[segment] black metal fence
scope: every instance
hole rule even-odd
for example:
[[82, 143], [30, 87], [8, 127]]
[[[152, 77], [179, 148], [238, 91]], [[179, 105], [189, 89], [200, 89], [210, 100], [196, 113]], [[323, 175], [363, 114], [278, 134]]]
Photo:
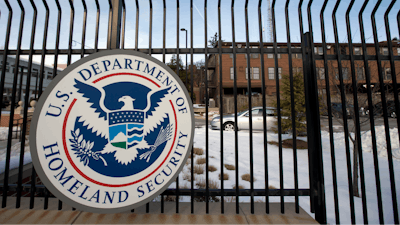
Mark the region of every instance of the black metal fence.
[[[9, 99], [3, 96], [11, 90], [10, 107], [0, 112], [9, 111], [8, 136], [5, 162], [4, 179], [0, 185], [2, 196], [2, 207], [6, 207], [8, 194], [16, 192], [16, 208], [20, 207], [22, 193], [29, 193], [31, 209], [35, 203], [35, 197], [45, 197], [45, 210], [51, 193], [42, 185], [36, 183], [36, 173], [32, 169], [31, 184], [23, 184], [24, 150], [26, 139], [22, 138], [17, 183], [9, 183], [14, 112], [21, 93], [25, 93], [24, 99], [22, 137], [27, 135], [28, 123], [28, 108], [32, 95], [39, 96], [45, 88], [44, 84], [49, 78], [45, 72], [46, 56], [54, 56], [51, 75], [57, 75], [60, 58], [65, 57], [67, 65], [84, 56], [102, 50], [119, 48], [142, 52], [158, 57], [165, 63], [172, 53], [179, 59], [181, 55], [189, 56], [191, 64], [185, 81], [193, 100], [204, 96], [194, 96], [196, 72], [193, 63], [198, 55], [204, 59], [204, 82], [197, 86], [204, 89], [205, 115], [209, 119], [209, 93], [213, 93], [219, 107], [220, 127], [224, 127], [224, 97], [230, 87], [234, 100], [234, 136], [235, 168], [235, 187], [226, 187], [222, 178], [218, 189], [211, 189], [209, 184], [210, 130], [205, 128], [205, 189], [195, 187], [194, 156], [192, 149], [190, 165], [191, 176], [189, 189], [180, 189], [178, 177], [175, 189], [167, 189], [162, 196], [160, 213], [164, 211], [164, 196], [176, 195], [176, 212], [179, 213], [179, 196], [190, 196], [191, 212], [195, 213], [194, 202], [201, 197], [205, 202], [206, 212], [209, 213], [209, 202], [218, 199], [223, 214], [227, 197], [234, 195], [238, 214], [241, 196], [249, 196], [252, 214], [256, 197], [262, 196], [265, 203], [265, 213], [269, 213], [271, 198], [277, 196], [281, 205], [281, 213], [285, 213], [285, 202], [294, 200], [296, 213], [300, 210], [299, 196], [309, 196], [310, 209], [319, 223], [326, 223], [328, 210], [328, 221], [339, 223], [344, 220], [353, 223], [368, 223], [372, 214], [371, 209], [377, 209], [379, 222], [399, 223], [395, 169], [399, 167], [393, 159], [392, 150], [398, 151], [396, 143], [400, 140], [391, 138], [390, 126], [399, 127], [400, 119], [390, 119], [388, 100], [394, 100], [394, 115], [400, 115], [396, 68], [399, 71], [400, 52], [398, 42], [391, 33], [390, 24], [398, 29], [391, 32], [398, 34], [400, 27], [400, 13], [394, 16], [396, 0], [382, 4], [382, 0], [374, 1], [340, 1], [308, 2], [288, 0], [286, 2], [273, 0], [269, 10], [268, 1], [246, 1], [215, 2], [201, 1], [201, 12], [197, 7], [199, 2], [177, 1], [130, 1], [118, 0], [100, 1], [45, 1], [5, 1], [1, 10], [4, 23], [4, 49], [0, 50], [2, 61], [0, 90], [3, 94], [2, 104]], [[252, 90], [260, 90], [262, 98], [262, 127], [264, 154], [255, 156], [264, 158], [263, 170], [265, 174], [262, 187], [254, 185], [254, 163], [253, 114], [249, 113], [248, 151], [249, 156], [250, 188], [240, 190], [239, 181], [240, 148], [238, 125], [238, 88], [246, 88], [248, 95], [248, 110], [252, 109]], [[297, 140], [297, 110], [285, 111], [284, 107], [296, 109], [293, 64], [299, 57], [303, 70], [305, 99], [308, 152], [308, 170], [309, 188], [299, 188], [299, 172], [297, 142], [292, 141], [293, 179], [293, 189], [285, 188], [284, 168], [287, 164], [284, 154], [282, 121], [291, 118], [292, 140]], [[268, 142], [268, 129], [266, 107], [271, 106], [270, 99], [282, 110], [276, 110], [279, 165], [278, 169], [270, 172], [268, 163], [271, 146]], [[382, 162], [378, 153], [379, 149], [375, 127], [381, 120], [383, 114], [384, 138], [386, 142], [387, 166], [388, 180], [380, 180]], [[339, 201], [343, 184], [338, 182], [337, 164], [345, 165], [347, 180], [349, 207]], [[335, 123], [339, 123], [343, 132], [345, 163], [338, 162], [334, 135]], [[371, 133], [373, 163], [364, 164], [362, 136], [365, 126]], [[288, 72], [290, 88], [290, 105], [282, 106], [282, 84], [279, 77], [281, 67]], [[208, 10], [216, 10], [217, 19], [217, 38], [211, 47], [208, 42], [209, 34]], [[182, 20], [190, 21], [189, 34], [189, 47], [181, 47], [180, 33]], [[358, 15], [360, 41], [355, 43], [352, 34], [350, 15]], [[153, 37], [154, 13], [162, 14], [162, 35]], [[220, 128], [220, 174], [224, 174], [224, 136], [227, 132]], [[65, 20], [69, 26], [69, 38], [65, 48], [60, 47], [61, 27]], [[93, 44], [86, 41], [88, 14], [91, 21], [95, 18], [94, 39]], [[321, 134], [322, 120], [328, 123], [329, 145], [325, 150]], [[334, 41], [327, 42], [325, 22], [331, 15]], [[375, 15], [386, 6], [383, 18], [385, 32], [378, 30]], [[19, 69], [22, 56], [27, 56], [28, 64], [25, 76], [16, 69], [11, 72], [11, 67]], [[279, 173], [279, 188], [270, 188], [269, 181], [271, 173]], [[245, 86], [241, 84], [243, 53], [245, 57], [246, 72], [250, 75]], [[272, 40], [265, 41], [263, 20], [266, 13]], [[320, 16], [320, 42], [315, 41], [317, 33], [313, 17], [317, 12]], [[361, 196], [362, 220], [356, 220], [357, 212], [355, 201], [356, 195]], [[373, 42], [367, 42], [365, 24], [368, 15], [373, 26], [367, 30], [372, 33]], [[193, 18], [196, 13], [203, 17], [204, 31], [199, 30]], [[208, 70], [214, 70], [214, 92], [209, 92]], [[204, 47], [195, 47], [194, 37], [200, 32], [204, 37]], [[32, 13], [31, 30], [24, 28], [27, 8]], [[244, 21], [244, 34], [238, 42], [236, 23]], [[346, 10], [344, 23], [338, 25], [337, 15], [339, 7]], [[355, 193], [354, 180], [354, 170], [360, 177], [360, 194]], [[57, 18], [56, 32], [49, 33], [50, 17]], [[107, 26], [106, 46], [102, 47], [100, 30]], [[257, 64], [260, 75], [256, 81], [253, 76], [251, 64]], [[224, 57], [230, 57], [232, 61], [231, 72], [225, 69]], [[339, 26], [346, 27], [347, 42], [340, 42], [339, 38], [343, 33]], [[299, 29], [300, 39], [294, 43], [291, 30]], [[376, 96], [380, 96], [381, 114], [375, 112]], [[167, 47], [167, 36], [177, 40], [175, 47]], [[257, 42], [251, 41], [254, 37], [248, 25], [256, 26]], [[328, 174], [333, 190], [329, 194], [325, 181]], [[231, 26], [230, 36], [222, 33], [223, 26]], [[366, 166], [374, 166], [374, 174], [365, 174]], [[277, 39], [277, 30], [286, 32], [286, 38]], [[390, 185], [390, 194], [382, 193], [383, 185]], [[144, 4], [149, 17], [139, 16]], [[87, 4], [95, 5], [96, 12], [88, 12]], [[276, 26], [279, 19], [285, 22], [285, 29]], [[44, 24], [37, 24], [38, 14], [44, 17]], [[360, 111], [362, 104], [369, 117], [363, 117]], [[244, 11], [244, 17], [234, 16], [238, 9]], [[176, 19], [176, 30], [166, 23]], [[361, 63], [363, 79], [359, 79], [358, 64]], [[162, 47], [155, 48], [151, 45], [154, 41], [161, 42]], [[376, 196], [376, 202], [367, 201], [370, 195]], [[149, 26], [146, 32], [140, 32], [140, 26]], [[392, 92], [383, 91], [388, 85], [392, 85]], [[339, 109], [333, 107], [334, 100], [341, 104]], [[371, 14], [363, 13], [368, 7], [373, 8]], [[18, 28], [18, 35], [12, 35], [12, 28]], [[383, 201], [382, 194], [389, 197], [391, 202]], [[285, 10], [283, 14], [276, 14], [278, 7]], [[40, 65], [39, 74], [34, 72], [35, 65]], [[257, 14], [257, 20], [249, 21], [250, 16]], [[15, 58], [14, 65], [6, 64], [11, 58]], [[17, 44], [10, 45], [10, 39], [17, 39]], [[82, 18], [81, 27], [73, 26]], [[34, 57], [40, 57], [40, 64], [33, 61]], [[75, 41], [77, 31], [81, 36], [79, 41]], [[131, 18], [136, 23], [127, 23], [127, 17]], [[46, 44], [53, 41], [55, 45], [49, 48]], [[334, 7], [332, 12], [327, 10], [327, 5]], [[282, 65], [280, 61], [287, 58], [287, 64]], [[362, 94], [365, 98], [364, 104], [359, 100]], [[386, 37], [384, 42], [379, 40], [384, 33]], [[81, 49], [74, 47], [74, 43], [81, 44]], [[324, 157], [324, 151], [329, 151], [329, 157]], [[367, 190], [371, 183], [375, 191]], [[140, 35], [148, 37], [148, 41], [141, 39]], [[176, 65], [176, 73], [180, 73], [180, 67]], [[389, 62], [385, 68], [382, 61]], [[357, 12], [352, 8], [359, 5]], [[217, 57], [210, 63], [211, 56]], [[63, 14], [69, 11], [69, 18]], [[273, 78], [269, 77], [271, 67]], [[22, 38], [30, 36], [30, 41]], [[7, 88], [7, 78], [11, 81]], [[334, 211], [334, 219], [329, 217]], [[233, 77], [229, 81], [229, 72]], [[160, 7], [153, 7], [154, 2]], [[20, 19], [13, 15], [20, 14]], [[134, 37], [127, 33], [134, 32]], [[359, 91], [364, 86], [364, 93]], [[187, 16], [179, 18], [182, 13]], [[147, 43], [145, 47], [140, 41]], [[208, 126], [207, 118], [204, 123]], [[56, 40], [49, 40], [50, 36]], [[321, 115], [326, 112], [327, 117]]]

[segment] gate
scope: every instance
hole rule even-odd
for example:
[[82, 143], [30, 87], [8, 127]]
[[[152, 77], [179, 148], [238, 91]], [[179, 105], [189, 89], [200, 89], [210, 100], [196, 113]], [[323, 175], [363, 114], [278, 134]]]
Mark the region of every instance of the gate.
[[[321, 223], [399, 223], [397, 195], [399, 191], [395, 184], [400, 158], [398, 131], [400, 110], [396, 69], [399, 72], [400, 48], [398, 40], [390, 33], [400, 34], [400, 13], [393, 15], [400, 5], [395, 1], [328, 1], [309, 2], [287, 0], [285, 4], [281, 1], [234, 1], [153, 1], [95, 0], [69, 1], [49, 0], [5, 1], [0, 5], [3, 16], [0, 20], [4, 47], [1, 51], [1, 120], [5, 127], [2, 132], [9, 135], [4, 139], [4, 168], [0, 182], [3, 208], [7, 206], [7, 197], [16, 196], [16, 208], [20, 208], [21, 196], [30, 197], [30, 209], [38, 197], [45, 197], [44, 209], [48, 208], [48, 199], [54, 197], [38, 180], [34, 169], [26, 170], [30, 156], [25, 150], [30, 122], [30, 100], [38, 97], [64, 64], [68, 65], [89, 54], [108, 49], [125, 49], [142, 52], [154, 56], [174, 68], [184, 81], [194, 102], [204, 103], [204, 135], [205, 171], [203, 176], [194, 174], [199, 158], [195, 141], [187, 174], [180, 174], [175, 183], [175, 188], [170, 187], [156, 201], [161, 201], [160, 213], [164, 213], [164, 202], [174, 198], [178, 214], [180, 201], [191, 201], [191, 213], [196, 213], [194, 201], [204, 201], [207, 214], [211, 200], [221, 204], [220, 212], [224, 213], [226, 201], [235, 201], [238, 214], [240, 201], [249, 201], [253, 214], [256, 201], [265, 202], [265, 213], [269, 213], [270, 202], [280, 202], [281, 213], [286, 213], [285, 202], [294, 202], [297, 214], [302, 204], [310, 207], [304, 209], [315, 214], [315, 219]], [[210, 115], [214, 113], [210, 98], [214, 99], [218, 106], [219, 120], [212, 119], [222, 129], [228, 116], [224, 111], [224, 96], [234, 98], [233, 131], [214, 131], [208, 128]], [[248, 113], [248, 132], [239, 130], [240, 110], [250, 110], [256, 106], [261, 107], [257, 114]], [[302, 75], [305, 101], [299, 110], [295, 77], [297, 73]], [[247, 107], [238, 106], [237, 99], [247, 94]], [[297, 138], [307, 142], [307, 150], [298, 150]], [[276, 118], [276, 131], [271, 131], [269, 118]], [[216, 166], [220, 177], [217, 181], [210, 179]], [[261, 119], [261, 132], [252, 132], [257, 128], [254, 121]], [[332, 22], [333, 33], [325, 28], [327, 19]], [[253, 104], [253, 93], [261, 98], [259, 105]], [[185, 68], [179, 65], [181, 55], [186, 57]], [[354, 26], [358, 26], [356, 33], [361, 36], [357, 43], [354, 37]], [[204, 65], [194, 66], [194, 60], [204, 59]], [[306, 123], [306, 138], [298, 136]], [[358, 15], [358, 23], [350, 20], [350, 15]], [[297, 111], [305, 112], [306, 120], [298, 122], [297, 118], [305, 116]], [[220, 151], [218, 164], [212, 165], [218, 156], [212, 151]], [[369, 15], [371, 27], [363, 28]], [[316, 15], [320, 16], [320, 31], [315, 20]], [[13, 125], [22, 118], [22, 127]], [[235, 176], [225, 181], [225, 173]], [[231, 147], [234, 160], [227, 155]], [[204, 185], [199, 184], [198, 176], [202, 176]], [[275, 115], [268, 112], [274, 104]], [[248, 179], [244, 178], [242, 171], [248, 171]], [[15, 138], [15, 132], [21, 133], [21, 138]], [[339, 13], [346, 21], [338, 21]], [[184, 30], [186, 39], [179, 39]], [[293, 37], [298, 30], [297, 43]], [[210, 44], [207, 40], [216, 33]], [[365, 9], [373, 10], [366, 16]], [[385, 31], [381, 31], [378, 25], [384, 26]], [[13, 151], [19, 151], [15, 159]], [[168, 62], [167, 58], [179, 59]], [[60, 200], [58, 210], [63, 208]], [[327, 5], [334, 9], [328, 12]], [[190, 186], [181, 186], [182, 181]], [[188, 69], [187, 57], [191, 62]], [[21, 145], [14, 145], [17, 139]], [[339, 37], [348, 39], [341, 42]], [[202, 41], [197, 38], [200, 32]]]

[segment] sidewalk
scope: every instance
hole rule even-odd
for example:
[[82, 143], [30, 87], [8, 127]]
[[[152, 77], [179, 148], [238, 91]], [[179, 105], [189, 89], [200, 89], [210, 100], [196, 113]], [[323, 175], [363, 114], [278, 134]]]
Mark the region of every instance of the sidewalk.
[[299, 214], [294, 213], [295, 203], [285, 203], [285, 214], [280, 214], [280, 203], [270, 203], [270, 214], [265, 214], [265, 203], [255, 203], [255, 214], [250, 213], [250, 203], [240, 203], [240, 213], [236, 214], [235, 210], [236, 203], [225, 203], [225, 214], [220, 213], [221, 207], [221, 203], [210, 203], [210, 213], [206, 215], [205, 210], [206, 204], [202, 202], [197, 202], [194, 204], [195, 210], [195, 214], [191, 214], [190, 209], [190, 203], [179, 203], [180, 214], [175, 214], [176, 206], [175, 202], [165, 202], [164, 207], [165, 210], [163, 214], [160, 213], [161, 204], [154, 202], [150, 203], [150, 210], [147, 214], [145, 205], [130, 212], [111, 214], [103, 214], [74, 211], [68, 206], [64, 204], [61, 211], [56, 210], [58, 205], [58, 199], [49, 199], [49, 210], [43, 210], [43, 198], [35, 198], [35, 207], [31, 211], [29, 208], [29, 198], [24, 196], [21, 200], [21, 208], [15, 209], [16, 197], [9, 197], [7, 207], [0, 210], [0, 223], [5, 224], [96, 224], [176, 224], [275, 224], [314, 224], [318, 223], [301, 208]]

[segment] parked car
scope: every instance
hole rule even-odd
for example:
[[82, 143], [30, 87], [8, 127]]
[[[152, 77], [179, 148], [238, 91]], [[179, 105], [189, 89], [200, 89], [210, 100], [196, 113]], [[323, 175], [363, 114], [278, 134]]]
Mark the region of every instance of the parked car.
[[[332, 116], [334, 116], [339, 118], [343, 118], [342, 107], [342, 103], [332, 103], [332, 108], [331, 106], [332, 112]], [[350, 105], [346, 105], [347, 117], [348, 118], [352, 118], [354, 115], [354, 106], [349, 104]]]
[[[223, 129], [227, 131], [233, 131], [236, 129], [240, 130], [244, 130], [249, 129], [249, 110], [240, 112], [237, 116], [238, 124], [235, 124], [235, 119], [234, 114], [226, 115], [223, 116]], [[263, 111], [262, 107], [254, 107], [251, 109], [252, 117], [252, 126], [254, 130], [263, 130]], [[276, 118], [276, 114], [277, 110], [273, 107], [266, 107], [266, 111], [267, 129], [270, 130], [275, 124]], [[220, 129], [220, 116], [216, 116], [211, 122], [211, 129]]]
[[[389, 101], [387, 101], [387, 116], [389, 116], [393, 118], [396, 118], [395, 102], [391, 100]], [[373, 106], [373, 115], [376, 116], [383, 116], [383, 109], [382, 102], [379, 102]], [[367, 105], [365, 113], [367, 115], [369, 115], [369, 108]]]

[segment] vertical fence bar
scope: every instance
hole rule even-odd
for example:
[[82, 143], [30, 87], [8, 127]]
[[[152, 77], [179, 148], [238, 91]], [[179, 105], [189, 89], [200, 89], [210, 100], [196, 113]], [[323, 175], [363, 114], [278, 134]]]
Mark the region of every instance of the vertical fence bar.
[[[163, 0], [163, 41], [162, 58], [164, 64], [165, 62], [165, 57], [166, 39], [166, 4], [165, 0]], [[165, 195], [161, 194], [161, 213], [164, 213], [164, 196]], [[193, 168], [192, 166], [192, 170], [193, 172]], [[193, 178], [193, 173], [192, 176]], [[193, 160], [193, 157], [192, 158]]]
[[[303, 0], [300, 0], [298, 6], [299, 25], [300, 29], [302, 55], [303, 67], [303, 75], [307, 74], [309, 65], [306, 62], [306, 54], [308, 54], [306, 51], [306, 43], [304, 39], [305, 35], [304, 34], [303, 21], [303, 17], [302, 10]], [[313, 174], [310, 172], [313, 167], [313, 161], [311, 161], [309, 156], [309, 176], [310, 190], [313, 185]], [[313, 199], [314, 197], [314, 192], [310, 191], [310, 211], [315, 214], [315, 208]], [[307, 126], [307, 132], [308, 130], [308, 124]], [[303, 79], [305, 80], [305, 75]], [[310, 156], [310, 151], [309, 154]]]
[[98, 44], [99, 28], [99, 22], [100, 12], [100, 8], [98, 0], [95, 0], [96, 8], [97, 12], [96, 13], [96, 22], [95, 35], [94, 44], [94, 48], [97, 53], [98, 50]]
[[[397, 80], [395, 69], [394, 57], [393, 50], [393, 44], [391, 38], [390, 30], [389, 25], [388, 15], [392, 8], [396, 0], [392, 0], [391, 4], [390, 5], [386, 11], [384, 16], [386, 33], [388, 45], [390, 59], [391, 71], [393, 88], [396, 112], [397, 124], [399, 128], [400, 126], [400, 115], [400, 108], [399, 99], [398, 95], [399, 95], [398, 91]], [[399, 12], [398, 16], [399, 14], [400, 16], [400, 10]], [[400, 130], [397, 131], [400, 132]]]
[[125, 0], [122, 0], [122, 17], [121, 38], [121, 49], [125, 49], [125, 37], [126, 21], [126, 9]]
[[285, 6], [286, 28], [287, 39], [288, 55], [289, 72], [290, 82], [291, 105], [292, 128], [293, 149], [294, 176], [295, 192], [295, 213], [299, 213], [299, 201], [298, 181], [297, 160], [297, 137], [295, 120], [296, 116], [296, 112], [294, 100], [295, 96], [294, 95], [294, 90], [292, 63], [292, 56], [291, 43], [290, 32], [289, 17], [289, 13], [288, 8], [290, 0], [287, 0]]
[[276, 33], [275, 12], [275, 6], [276, 0], [273, 0], [271, 9], [272, 13], [272, 17], [273, 37], [274, 58], [275, 70], [274, 68], [275, 75], [276, 85], [277, 105], [278, 127], [278, 131], [279, 153], [279, 163], [280, 185], [280, 196], [281, 214], [285, 213], [284, 198], [284, 187], [283, 166], [283, 161], [282, 140], [281, 118], [280, 101], [280, 95], [279, 82], [280, 80], [278, 62], [277, 55], [277, 40]]
[[325, 32], [324, 11], [325, 11], [328, 0], [325, 0], [321, 9], [320, 15], [321, 31], [323, 51], [324, 62], [324, 66], [326, 93], [326, 101], [328, 113], [329, 133], [330, 143], [331, 163], [332, 173], [333, 187], [334, 193], [333, 193], [335, 212], [335, 223], [340, 224], [339, 204], [338, 195], [337, 181], [336, 166], [336, 160], [334, 142], [333, 129], [332, 112], [332, 108], [330, 94], [330, 89], [329, 74], [327, 54], [327, 48]]
[[259, 0], [258, 9], [259, 31], [260, 38], [259, 36], [260, 44], [259, 42], [260, 54], [261, 75], [262, 89], [262, 98], [263, 120], [263, 134], [264, 156], [264, 160], [265, 190], [265, 203], [266, 213], [269, 214], [269, 185], [268, 162], [268, 158], [267, 135], [267, 130], [266, 107], [266, 103], [265, 80], [265, 76], [264, 53], [264, 43], [262, 29], [262, 15], [261, 10], [262, 0]]
[[223, 180], [224, 174], [224, 151], [223, 130], [223, 95], [224, 93], [222, 85], [223, 80], [222, 75], [222, 42], [221, 35], [222, 37], [221, 24], [221, 0], [218, 0], [218, 37], [219, 59], [219, 80], [220, 86], [219, 84], [220, 116], [220, 166], [221, 170], [220, 175], [221, 179], [221, 212], [223, 215], [224, 211], [224, 178]]
[[22, 86], [24, 78], [24, 76], [23, 75], [26, 67], [22, 66], [20, 66], [21, 70], [21, 76], [19, 76], [20, 80], [19, 81], [18, 96], [18, 104], [20, 100], [21, 102], [22, 100], [22, 95], [23, 93], [22, 88], [23, 90]]
[[[135, 50], [138, 51], [138, 45], [139, 29], [139, 5], [138, 0], [135, 0], [136, 6], [136, 25], [135, 40]], [[165, 3], [164, 5], [164, 10], [165, 8]]]
[[249, 109], [249, 146], [250, 152], [249, 150], [250, 156], [250, 189], [251, 213], [254, 214], [254, 180], [253, 175], [254, 177], [253, 164], [253, 140], [252, 113], [252, 99], [251, 82], [252, 76], [250, 64], [250, 56], [251, 58], [250, 51], [249, 37], [248, 18], [248, 0], [246, 0], [245, 5], [245, 12], [246, 40], [247, 70], [248, 75], [247, 78], [247, 82]]
[[149, 0], [150, 11], [149, 20], [149, 55], [153, 54], [152, 53], [152, 27], [153, 13], [153, 9], [152, 0]]
[[[36, 87], [38, 83], [38, 80], [40, 80], [39, 85], [38, 95], [37, 96], [35, 92], [36, 99], [40, 97], [42, 93], [43, 83], [43, 74], [41, 71], [45, 70], [44, 69], [45, 59], [45, 55], [47, 43], [48, 26], [49, 20], [49, 8], [45, 0], [42, 0], [44, 6], [46, 11], [45, 18], [44, 30], [43, 34], [42, 49], [40, 71], [40, 75], [38, 72], [36, 79]], [[32, 168], [31, 181], [30, 201], [30, 205], [29, 207], [31, 210], [34, 206], [35, 195], [36, 189], [36, 178], [37, 174], [36, 173], [35, 168]], [[46, 193], [47, 189], [45, 189]]]
[[[349, 5], [346, 12], [346, 21], [347, 35], [349, 46], [350, 61], [352, 78], [353, 95], [355, 123], [356, 132], [355, 133], [355, 139], [356, 145], [359, 149], [353, 149], [353, 158], [357, 156], [355, 151], [357, 151], [359, 156], [359, 162], [361, 185], [362, 196], [363, 218], [365, 224], [368, 224], [368, 218], [365, 186], [364, 169], [363, 154], [361, 140], [360, 118], [358, 102], [358, 94], [357, 83], [355, 71], [355, 64], [353, 52], [353, 46], [351, 34], [350, 20], [349, 15], [355, 0], [352, 0]], [[357, 166], [354, 162], [353, 167]]]
[[[152, 52], [152, 23], [153, 11], [152, 0], [149, 0], [150, 15], [149, 16], [149, 47], [148, 51], [149, 50], [148, 54], [151, 56]], [[146, 203], [146, 213], [149, 213], [150, 209], [150, 204], [148, 203]]]
[[[15, 68], [13, 82], [12, 94], [10, 114], [8, 134], [6, 156], [6, 162], [4, 174], [4, 186], [2, 204], [2, 208], [6, 207], [8, 191], [8, 181], [10, 165], [11, 154], [12, 136], [13, 122], [15, 105], [16, 95], [16, 91], [18, 74], [19, 62], [20, 60], [21, 46], [23, 31], [23, 27], [25, 16], [25, 12], [22, 4], [20, 0], [18, 0], [18, 3], [21, 10], [20, 24], [19, 29], [18, 38], [17, 51], [15, 61]], [[3, 68], [7, 67], [5, 66], [7, 65], [3, 64]], [[7, 3], [8, 6], [8, 0], [6, 3]]]
[[308, 68], [306, 71], [304, 78], [305, 88], [305, 98], [309, 101], [306, 101], [307, 132], [309, 155], [309, 160], [313, 162], [314, 168], [309, 172], [314, 174], [312, 175], [313, 181], [310, 185], [310, 192], [315, 192], [310, 202], [313, 202], [315, 211], [315, 218], [319, 223], [324, 224], [326, 223], [326, 214], [325, 195], [323, 171], [321, 139], [320, 124], [317, 83], [315, 72], [315, 67], [312, 55], [313, 51], [312, 39], [310, 32], [307, 32], [303, 38], [307, 54], [304, 60]]
[[353, 183], [351, 168], [351, 159], [349, 143], [349, 135], [347, 118], [346, 102], [345, 100], [346, 98], [344, 90], [343, 77], [341, 58], [341, 54], [338, 35], [338, 30], [337, 26], [336, 13], [341, 0], [337, 0], [332, 14], [332, 18], [334, 30], [335, 44], [336, 55], [338, 64], [338, 70], [340, 85], [340, 91], [342, 107], [343, 124], [345, 135], [346, 160], [347, 164], [348, 185], [349, 191], [350, 208], [351, 216], [351, 221], [354, 225], [355, 221], [355, 213]]
[[204, 3], [204, 21], [205, 41], [205, 94], [206, 100], [205, 104], [206, 108], [206, 114], [205, 118], [206, 128], [206, 141], [205, 139], [206, 145], [206, 179], [206, 194], [205, 192], [206, 200], [206, 212], [208, 215], [209, 211], [209, 175], [208, 171], [209, 151], [209, 134], [208, 123], [209, 109], [208, 102], [209, 104], [208, 85], [208, 52], [207, 31], [207, 0], [205, 0]]
[[69, 0], [70, 8], [70, 24], [69, 37], [68, 48], [67, 65], [68, 67], [71, 64], [72, 48], [73, 35], [74, 19], [75, 12], [73, 2], [72, 0]]
[[308, 44], [310, 72], [304, 77], [305, 83], [305, 98], [310, 100], [306, 102], [307, 122], [307, 132], [309, 147], [309, 157], [311, 157], [314, 166], [311, 172], [314, 180], [313, 187], [310, 186], [311, 191], [316, 191], [316, 199], [314, 194], [314, 204], [317, 206], [315, 210], [315, 219], [320, 223], [326, 223], [327, 219], [326, 210], [324, 176], [323, 157], [321, 141], [321, 129], [319, 108], [318, 89], [315, 67], [314, 46], [312, 22], [311, 7], [313, 0], [310, 0], [307, 8], [309, 31], [308, 35], [306, 35], [308, 42], [305, 43]]
[[[177, 26], [176, 31], [177, 43], [177, 47], [176, 52], [177, 50], [176, 68], [176, 72], [179, 77], [180, 75], [180, 63], [179, 52], [180, 48], [179, 43], [179, 33], [180, 29], [179, 26], [179, 0], [176, 0], [177, 6]], [[179, 213], [179, 173], [178, 176], [176, 178], [176, 213]]]
[[[190, 0], [190, 42], [191, 50], [190, 48], [191, 54], [191, 85], [192, 89], [191, 93], [192, 103], [193, 101], [194, 92], [193, 75], [193, 50], [193, 4], [193, 0]], [[191, 158], [191, 166], [190, 164], [191, 172], [191, 212], [193, 215], [194, 211], [194, 153], [193, 155], [194, 151], [193, 145], [192, 143]], [[200, 70], [202, 69], [201, 67]]]
[[108, 25], [107, 42], [107, 48], [109, 48], [111, 39], [112, 22], [112, 18], [113, 6], [112, 1], [114, 0], [108, 0], [109, 6], [109, 12]]
[[392, 199], [392, 203], [394, 219], [395, 223], [398, 224], [399, 220], [396, 192], [394, 173], [393, 161], [392, 154], [392, 149], [389, 131], [388, 113], [387, 110], [386, 94], [384, 90], [384, 84], [382, 67], [381, 62], [381, 56], [379, 46], [378, 34], [377, 33], [375, 15], [377, 10], [381, 4], [382, 0], [378, 0], [372, 12], [371, 17], [373, 35], [375, 48], [377, 59], [378, 74], [379, 78], [381, 94], [382, 105], [384, 117], [385, 132], [386, 138], [386, 142], [388, 158], [389, 171], [391, 188]]
[[83, 58], [84, 57], [85, 45], [86, 30], [87, 16], [87, 8], [85, 0], [82, 0], [82, 4], [84, 9], [83, 18], [82, 34], [81, 45], [81, 58]]
[[234, 0], [232, 0], [231, 5], [231, 10], [232, 32], [232, 39], [233, 61], [234, 83], [234, 118], [235, 124], [234, 122], [235, 140], [235, 188], [236, 194], [235, 198], [236, 202], [236, 214], [239, 214], [240, 209], [239, 206], [239, 163], [238, 138], [238, 120], [237, 113], [238, 115], [237, 93], [237, 79], [236, 58], [236, 50], [235, 35], [235, 31], [234, 10]]
[[29, 54], [27, 79], [26, 83], [24, 105], [22, 130], [20, 150], [19, 166], [18, 171], [18, 186], [17, 191], [16, 208], [20, 208], [22, 188], [22, 180], [24, 160], [25, 144], [25, 139], [27, 129], [29, 100], [30, 96], [29, 91], [30, 93], [30, 88], [32, 65], [33, 50], [34, 46], [36, 28], [37, 14], [37, 10], [36, 6], [32, 0], [30, 0], [31, 5], [33, 9], [33, 14], [31, 34]]
[[[379, 165], [377, 149], [376, 135], [375, 128], [374, 113], [370, 113], [369, 115], [372, 140], [372, 148], [374, 164], [375, 179], [376, 185], [377, 195], [377, 199], [379, 218], [380, 223], [382, 224], [384, 223], [383, 210], [381, 190], [380, 176], [379, 169]], [[362, 44], [363, 59], [365, 72], [366, 76], [367, 90], [367, 95], [369, 110], [369, 112], [373, 112], [372, 92], [371, 87], [371, 80], [369, 64], [367, 59], [368, 55], [366, 44], [364, 28], [362, 15], [369, 1], [370, 0], [365, 0], [362, 6], [358, 15], [359, 21], [360, 33]]]

